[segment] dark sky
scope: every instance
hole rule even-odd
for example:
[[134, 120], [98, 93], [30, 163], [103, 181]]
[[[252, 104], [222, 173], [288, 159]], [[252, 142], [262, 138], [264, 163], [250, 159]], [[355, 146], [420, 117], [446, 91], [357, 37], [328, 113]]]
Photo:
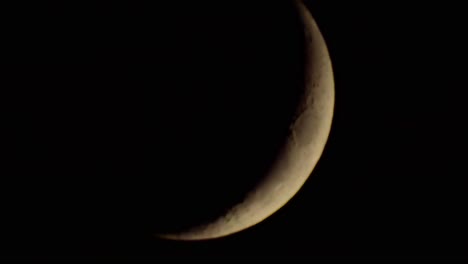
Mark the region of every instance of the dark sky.
[[467, 197], [466, 172], [462, 162], [467, 148], [465, 117], [466, 57], [463, 13], [460, 6], [439, 3], [413, 4], [393, 2], [306, 1], [323, 33], [331, 54], [336, 81], [336, 103], [333, 127], [324, 153], [312, 175], [297, 195], [283, 208], [262, 223], [232, 236], [210, 241], [191, 243], [160, 241], [148, 235], [155, 223], [175, 229], [189, 222], [206, 220], [242, 198], [238, 196], [253, 185], [268, 167], [282, 141], [296, 101], [301, 92], [302, 38], [293, 10], [289, 4], [238, 3], [117, 4], [109, 1], [96, 4], [51, 2], [23, 4], [1, 8], [7, 44], [2, 53], [2, 84], [7, 115], [7, 153], [2, 196], [5, 220], [0, 256], [23, 257], [188, 258], [275, 258], [294, 259], [311, 258], [461, 258], [467, 256], [468, 241], [465, 211]]

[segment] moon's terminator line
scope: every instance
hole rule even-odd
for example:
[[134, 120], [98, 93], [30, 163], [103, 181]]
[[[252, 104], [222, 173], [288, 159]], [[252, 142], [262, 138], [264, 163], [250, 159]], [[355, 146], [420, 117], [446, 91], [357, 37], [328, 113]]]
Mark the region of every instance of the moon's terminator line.
[[301, 0], [296, 0], [296, 4], [304, 26], [306, 41], [305, 91], [297, 110], [296, 117], [289, 127], [289, 136], [276, 161], [263, 181], [253, 190], [247, 196], [242, 203], [238, 204], [229, 210], [227, 214], [221, 216], [213, 222], [193, 228], [183, 232], [171, 234], [158, 234], [159, 237], [176, 240], [200, 240], [216, 238], [229, 235], [243, 230], [259, 223], [281, 208], [296, 194], [307, 179], [316, 165], [324, 149], [331, 128], [334, 105], [334, 84], [332, 66], [326, 44], [320, 31], [311, 14]]

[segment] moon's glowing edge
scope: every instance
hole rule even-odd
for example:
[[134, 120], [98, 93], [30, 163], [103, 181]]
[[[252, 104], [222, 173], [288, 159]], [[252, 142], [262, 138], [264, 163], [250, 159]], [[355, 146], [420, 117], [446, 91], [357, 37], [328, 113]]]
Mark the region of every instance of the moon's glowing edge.
[[297, 0], [296, 3], [303, 22], [306, 36], [306, 42], [307, 56], [305, 80], [306, 90], [304, 97], [298, 108], [296, 120], [290, 125], [290, 135], [279, 156], [265, 180], [255, 189], [249, 193], [243, 202], [233, 207], [227, 214], [208, 224], [196, 227], [186, 231], [175, 234], [156, 234], [157, 237], [172, 240], [202, 240], [218, 238], [233, 234], [251, 227], [261, 222], [273, 214], [286, 204], [300, 189], [312, 172], [324, 150], [331, 129], [334, 107], [334, 98], [335, 94], [332, 64], [325, 41], [314, 19], [302, 1]]

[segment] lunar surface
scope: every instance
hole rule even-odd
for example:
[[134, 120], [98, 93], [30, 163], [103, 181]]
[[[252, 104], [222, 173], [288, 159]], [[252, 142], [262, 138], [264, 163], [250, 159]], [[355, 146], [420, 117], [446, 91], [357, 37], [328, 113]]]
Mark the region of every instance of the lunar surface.
[[15, 208], [21, 208], [25, 219], [34, 219], [34, 223], [20, 228], [39, 238], [47, 236], [92, 243], [104, 240], [112, 244], [130, 243], [143, 237], [153, 240], [156, 236], [179, 240], [198, 240], [216, 238], [235, 233], [259, 223], [283, 206], [301, 187], [309, 176], [322, 153], [331, 127], [334, 98], [332, 67], [325, 43], [311, 15], [302, 4], [291, 1], [273, 1], [267, 5], [260, 2], [229, 1], [215, 6], [223, 12], [213, 12], [213, 1], [190, 1], [182, 6], [174, 1], [148, 3], [132, 2], [89, 5], [64, 2], [50, 10], [43, 5], [44, 14], [31, 7], [31, 14], [41, 14], [36, 23], [25, 25], [34, 38], [48, 40], [40, 43], [27, 39], [20, 43], [34, 43], [34, 47], [24, 47], [24, 63], [16, 59], [6, 74], [11, 84], [11, 108], [15, 114], [10, 127], [14, 145], [9, 179], [11, 196], [28, 197]]
[[175, 240], [198, 240], [211, 239], [229, 235], [243, 230], [259, 223], [271, 215], [287, 203], [299, 190], [308, 178], [318, 161], [324, 149], [331, 128], [334, 105], [334, 83], [331, 63], [326, 44], [317, 25], [309, 11], [301, 1], [297, 1], [297, 10], [300, 15], [305, 36], [305, 64], [304, 81], [305, 89], [297, 106], [295, 115], [289, 127], [287, 138], [278, 153], [273, 164], [268, 170], [265, 177], [249, 191], [243, 200], [209, 223], [198, 225], [189, 229], [172, 233], [158, 233], [157, 236]]

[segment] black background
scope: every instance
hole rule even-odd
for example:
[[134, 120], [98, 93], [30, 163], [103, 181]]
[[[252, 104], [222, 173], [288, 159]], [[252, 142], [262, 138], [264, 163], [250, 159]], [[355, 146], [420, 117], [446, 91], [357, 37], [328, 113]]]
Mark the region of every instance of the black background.
[[[336, 86], [336, 103], [333, 127], [324, 153], [312, 176], [288, 204], [262, 223], [235, 235], [211, 241], [189, 243], [157, 240], [149, 235], [152, 221], [164, 225], [180, 226], [191, 214], [188, 208], [197, 212], [191, 221], [202, 221], [206, 212], [219, 212], [225, 204], [237, 201], [237, 191], [254, 183], [252, 178], [265, 169], [282, 137], [300, 87], [301, 39], [291, 6], [287, 4], [207, 3], [139, 4], [102, 2], [98, 4], [49, 2], [45, 3], [23, 3], [2, 8], [2, 26], [7, 44], [2, 53], [3, 104], [6, 108], [7, 151], [2, 179], [3, 257], [199, 258], [246, 258], [464, 258], [467, 249], [466, 204], [466, 172], [463, 161], [467, 145], [465, 119], [465, 21], [461, 7], [445, 3], [410, 4], [401, 2], [306, 1], [327, 42], [333, 63]], [[204, 129], [194, 134], [200, 143], [190, 148], [185, 147], [192, 138], [186, 132], [201, 125]], [[201, 177], [193, 171], [208, 169], [214, 177]], [[194, 128], [186, 128], [192, 119]], [[158, 146], [155, 154], [149, 146]], [[79, 139], [69, 140], [78, 133]]]

